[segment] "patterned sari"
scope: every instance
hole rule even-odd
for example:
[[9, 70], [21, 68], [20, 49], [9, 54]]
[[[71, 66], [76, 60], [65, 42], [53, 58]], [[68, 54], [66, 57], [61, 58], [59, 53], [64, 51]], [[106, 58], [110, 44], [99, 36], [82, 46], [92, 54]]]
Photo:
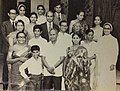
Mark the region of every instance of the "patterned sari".
[[75, 90], [86, 91], [90, 91], [90, 64], [91, 64], [87, 57], [88, 55], [86, 48], [85, 48], [81, 46], [80, 46], [76, 49], [78, 50], [69, 50], [67, 54], [69, 55], [66, 56], [65, 63], [64, 74], [65, 82], [65, 86], [66, 90]]

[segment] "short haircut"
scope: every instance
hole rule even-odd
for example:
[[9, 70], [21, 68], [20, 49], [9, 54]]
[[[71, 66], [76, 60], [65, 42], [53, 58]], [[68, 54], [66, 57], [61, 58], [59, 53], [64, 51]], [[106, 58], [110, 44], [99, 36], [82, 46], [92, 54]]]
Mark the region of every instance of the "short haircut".
[[9, 9], [8, 12], [9, 14], [11, 10], [15, 10], [17, 15], [17, 10], [13, 8]]
[[49, 32], [50, 35], [50, 32], [54, 30], [56, 33], [57, 35], [59, 30], [55, 29], [57, 28], [52, 28]]
[[37, 13], [33, 12], [29, 14], [31, 15], [28, 17], [31, 17], [33, 15], [37, 16], [35, 17], [38, 18]]
[[31, 48], [31, 52], [34, 52], [32, 51], [36, 50], [40, 51], [40, 47], [37, 45], [33, 45]]
[[41, 31], [42, 31], [40, 27], [40, 25], [35, 25], [33, 28], [33, 32], [35, 32], [35, 29], [39, 29], [41, 33]]
[[91, 29], [87, 29], [86, 31], [86, 35], [90, 33], [91, 31], [94, 35], [94, 31]]
[[18, 38], [19, 34], [23, 33], [25, 35], [25, 39], [27, 35], [23, 32], [21, 31], [17, 33], [16, 36], [16, 40]]
[[46, 17], [47, 16], [49, 12], [53, 14], [53, 18], [54, 17], [54, 13], [51, 11], [47, 11], [46, 13]]
[[[62, 20], [62, 22], [61, 20], [59, 24], [61, 27], [61, 25], [64, 21], [66, 23], [68, 22], [66, 20]], [[68, 25], [69, 24], [67, 24], [67, 25]]]

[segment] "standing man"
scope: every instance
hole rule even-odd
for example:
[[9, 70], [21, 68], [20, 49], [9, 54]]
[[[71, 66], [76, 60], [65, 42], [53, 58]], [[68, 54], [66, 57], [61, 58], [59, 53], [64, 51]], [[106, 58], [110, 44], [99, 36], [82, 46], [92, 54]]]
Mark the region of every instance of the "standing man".
[[48, 43], [49, 41], [49, 33], [48, 35], [49, 31], [53, 28], [54, 28], [58, 29], [56, 30], [59, 31], [59, 27], [55, 24], [53, 22], [54, 16], [53, 12], [49, 11], [46, 13], [46, 16], [47, 22], [44, 23], [40, 25], [40, 27], [42, 31], [42, 32], [41, 36], [47, 40]]
[[44, 82], [43, 85], [44, 89], [48, 89], [46, 90], [52, 89], [57, 90], [61, 90], [62, 74], [62, 65], [64, 58], [65, 53], [64, 52], [61, 45], [63, 44], [59, 42], [57, 38], [58, 36], [58, 30], [54, 29], [51, 29], [49, 33], [50, 41], [48, 44], [46, 53], [45, 57], [46, 55], [45, 59], [46, 63], [44, 63], [44, 64], [46, 68], [44, 70], [44, 76], [45, 74], [44, 78]]
[[7, 40], [7, 35], [8, 35], [15, 30], [14, 27], [15, 24], [14, 23], [15, 19], [17, 14], [16, 15], [16, 10], [14, 9], [10, 9], [8, 13], [8, 15], [10, 19], [6, 21], [3, 22], [1, 26], [1, 30], [2, 42], [2, 50], [1, 50], [4, 55], [4, 59], [3, 62], [4, 60], [3, 71], [3, 78], [2, 76], [3, 84], [3, 90], [7, 90], [8, 86], [8, 68], [6, 59], [7, 57], [9, 46], [9, 44]]
[[45, 23], [47, 21], [45, 15], [44, 17], [45, 11], [45, 7], [43, 5], [39, 5], [38, 4], [37, 9], [38, 18], [36, 23], [40, 25], [41, 24]]
[[62, 7], [63, 6], [59, 3], [58, 2], [54, 8], [55, 11], [54, 16], [54, 23], [58, 25], [59, 26], [60, 21], [65, 20], [67, 21], [67, 16], [66, 15], [61, 13]]

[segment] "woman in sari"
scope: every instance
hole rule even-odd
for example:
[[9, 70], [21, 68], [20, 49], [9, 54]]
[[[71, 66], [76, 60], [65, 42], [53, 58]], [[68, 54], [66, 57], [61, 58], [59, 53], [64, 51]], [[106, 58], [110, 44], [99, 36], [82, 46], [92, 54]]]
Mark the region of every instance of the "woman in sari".
[[90, 91], [89, 81], [90, 79], [90, 68], [89, 70], [90, 63], [88, 59], [87, 54], [88, 54], [86, 48], [81, 46], [80, 47], [80, 42], [81, 38], [79, 34], [76, 33], [72, 35], [72, 39], [73, 45], [74, 46], [68, 47], [67, 51], [67, 55], [65, 61], [64, 60], [64, 65], [63, 69], [64, 67], [63, 71], [64, 70], [63, 74], [64, 72], [63, 76], [65, 80], [65, 89], [68, 90], [77, 90], [86, 91]]
[[19, 32], [24, 32], [24, 30], [25, 26], [23, 21], [21, 20], [19, 20], [15, 23], [16, 29], [15, 31], [10, 33], [7, 37], [8, 37], [8, 41], [10, 46], [11, 47], [17, 43], [16, 34]]
[[19, 85], [22, 80], [22, 78], [19, 72], [19, 66], [27, 60], [27, 56], [29, 49], [29, 47], [26, 42], [26, 34], [22, 32], [18, 32], [16, 36], [17, 42], [17, 44], [16, 44], [12, 47], [11, 48], [9, 51], [8, 56], [8, 64], [11, 64], [11, 73], [9, 74], [11, 74], [10, 78], [11, 76], [11, 82], [10, 80], [11, 88], [11, 89], [16, 91], [20, 89], [19, 86]]

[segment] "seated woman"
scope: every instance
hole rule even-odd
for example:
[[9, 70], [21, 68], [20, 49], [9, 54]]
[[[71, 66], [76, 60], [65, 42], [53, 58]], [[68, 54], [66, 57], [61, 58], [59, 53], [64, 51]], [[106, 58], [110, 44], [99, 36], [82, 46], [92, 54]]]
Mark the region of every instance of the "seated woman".
[[16, 36], [17, 33], [20, 32], [24, 32], [24, 28], [25, 26], [23, 21], [21, 20], [19, 20], [15, 23], [16, 29], [15, 31], [10, 33], [7, 37], [8, 37], [8, 41], [10, 46], [11, 47], [17, 43]]
[[80, 46], [80, 42], [81, 38], [79, 34], [75, 33], [77, 34], [73, 34], [72, 37], [73, 46], [69, 47], [68, 47], [67, 51], [67, 55], [64, 61], [64, 65], [63, 67], [64, 73], [63, 71], [63, 76], [65, 80], [65, 89], [68, 90], [77, 90], [86, 91], [90, 91], [90, 84], [89, 86], [90, 82], [90, 61], [88, 59], [88, 54], [86, 48], [82, 46]]
[[8, 64], [11, 64], [11, 77], [10, 75], [11, 79], [10, 83], [11, 85], [11, 89], [16, 91], [20, 89], [19, 86], [19, 85], [22, 80], [22, 78], [19, 72], [19, 66], [27, 60], [28, 50], [29, 52], [30, 47], [27, 45], [26, 40], [26, 34], [22, 32], [18, 32], [16, 36], [17, 42], [13, 47], [12, 46], [8, 53], [8, 57], [7, 60]]

